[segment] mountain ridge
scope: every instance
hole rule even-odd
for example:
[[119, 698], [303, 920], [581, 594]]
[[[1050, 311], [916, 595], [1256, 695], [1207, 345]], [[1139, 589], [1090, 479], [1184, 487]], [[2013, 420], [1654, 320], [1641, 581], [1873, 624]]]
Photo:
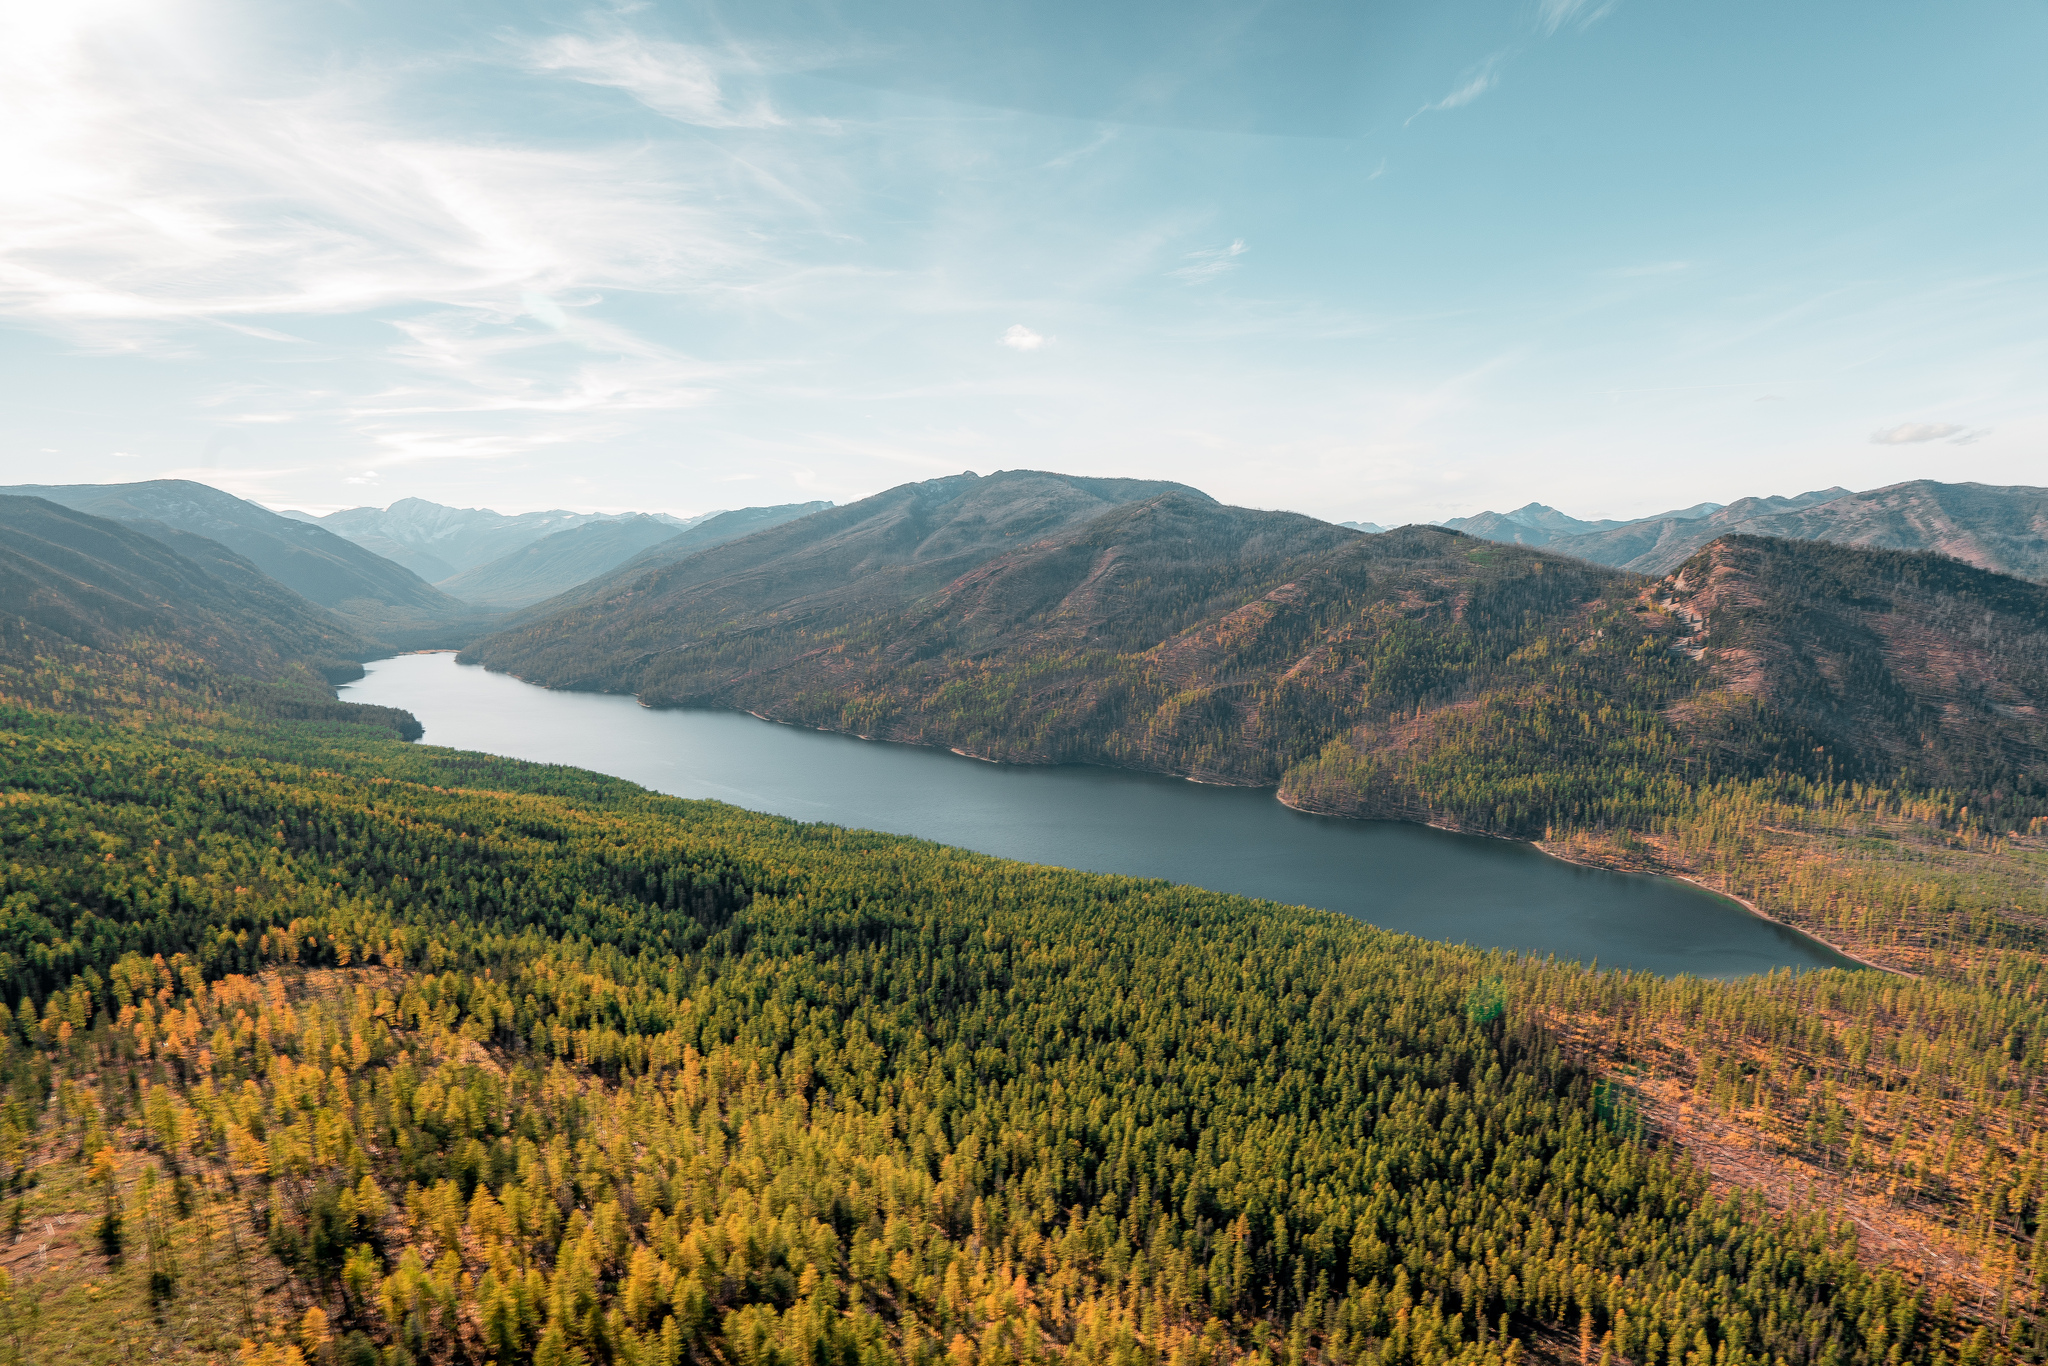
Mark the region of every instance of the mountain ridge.
[[[1233, 508], [1183, 489], [1155, 494], [934, 560], [918, 578], [893, 563], [847, 577], [842, 571], [872, 548], [856, 535], [825, 576], [803, 566], [859, 528], [914, 505], [942, 506], [960, 490], [933, 480], [683, 560], [616, 591], [480, 641], [462, 657], [545, 685], [633, 693], [648, 705], [730, 706], [781, 720], [1017, 762], [1098, 762], [1214, 781], [1280, 786], [1287, 799], [1316, 809], [1424, 820], [1523, 836], [1598, 809], [1654, 809], [1664, 776], [1688, 772], [1896, 775], [1904, 763], [1919, 783], [1980, 792], [1991, 809], [2027, 814], [2048, 795], [2048, 764], [2029, 714], [1979, 707], [1962, 723], [1912, 739], [1913, 717], [1932, 715], [1921, 677], [1874, 645], [1868, 608], [1838, 589], [1862, 570], [1891, 582], [1902, 573], [1895, 553], [1772, 540], [1771, 565], [1806, 565], [1841, 603], [1803, 603], [1798, 572], [1772, 572], [1766, 597], [1794, 655], [1845, 659], [1857, 677], [1882, 677], [1890, 720], [1847, 725], [1812, 705], [1812, 686], [1745, 689], [1688, 631], [1683, 590], [1544, 548], [1506, 545], [1431, 526], [1368, 535], [1301, 516]], [[1891, 608], [1946, 639], [1943, 613], [1992, 611], [2020, 675], [2000, 674], [1981, 653], [1965, 663], [1973, 684], [1999, 705], [2026, 706], [2036, 645], [2023, 620], [2038, 587], [1929, 556], [1914, 575], [1951, 575], [1941, 593], [1890, 592]], [[949, 525], [919, 525], [918, 535], [950, 536]]]
[[94, 516], [134, 524], [146, 533], [167, 528], [205, 537], [244, 557], [269, 577], [304, 598], [347, 619], [353, 630], [384, 637], [461, 618], [471, 611], [406, 569], [320, 527], [290, 519], [210, 486], [184, 480], [157, 480], [115, 485], [20, 485], [0, 489], [0, 494], [39, 497]]
[[680, 530], [717, 513], [682, 519], [663, 513], [583, 514], [560, 508], [521, 514], [503, 514], [487, 508], [458, 508], [410, 496], [382, 508], [365, 506], [340, 510], [317, 517], [302, 513], [295, 515], [411, 568], [429, 582], [438, 583], [482, 568], [551, 535], [588, 525], [634, 517], [651, 517]]
[[1577, 524], [1585, 530], [1561, 531], [1562, 522], [1540, 516], [1522, 519], [1525, 512], [1556, 513], [1537, 503], [1511, 514], [1485, 513], [1440, 524], [1504, 543], [1532, 544], [1597, 563], [1653, 575], [1667, 574], [1708, 543], [1723, 535], [1740, 533], [1858, 545], [1877, 549], [1938, 551], [1992, 571], [2048, 582], [2048, 488], [1961, 483], [1949, 484], [1921, 478], [1858, 493], [1838, 486], [1789, 497], [1750, 497], [1725, 505], [1707, 504], [1628, 521]]

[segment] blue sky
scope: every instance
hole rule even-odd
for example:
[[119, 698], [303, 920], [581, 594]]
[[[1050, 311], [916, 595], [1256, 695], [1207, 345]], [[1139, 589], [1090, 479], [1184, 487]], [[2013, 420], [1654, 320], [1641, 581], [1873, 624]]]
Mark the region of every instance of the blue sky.
[[2048, 81], [2048, 6], [2025, 3], [1684, 5], [1643, 0], [1450, 0], [1441, 4], [895, 0], [616, 5], [69, 0], [0, 16], [0, 470], [8, 480], [197, 477], [273, 505], [325, 509], [414, 495], [465, 505], [693, 511], [819, 497], [846, 501], [911, 478], [1018, 467], [1182, 479], [1231, 502], [1393, 523], [1545, 501], [1585, 517], [1638, 515], [1703, 500], [1920, 478], [2048, 483]]

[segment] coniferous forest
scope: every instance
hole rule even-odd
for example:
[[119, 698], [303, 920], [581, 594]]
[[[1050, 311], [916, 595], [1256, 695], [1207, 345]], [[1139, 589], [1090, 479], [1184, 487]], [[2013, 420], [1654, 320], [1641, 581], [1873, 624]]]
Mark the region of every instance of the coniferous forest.
[[316, 670], [334, 642], [255, 633], [221, 613], [131, 619], [11, 562], [0, 635], [0, 991], [0, 1194], [10, 1223], [0, 1291], [0, 1360], [424, 1366], [428, 1363], [844, 1364], [1577, 1362], [1582, 1366], [2039, 1360], [2048, 1143], [2042, 1120], [2038, 840], [2008, 820], [1987, 825], [1933, 784], [1775, 771], [1684, 785], [1633, 822], [1549, 820], [1549, 835], [1589, 859], [1693, 858], [1767, 903], [1786, 896], [1912, 958], [1917, 975], [1829, 972], [1718, 983], [1614, 973], [1414, 941], [1334, 915], [1134, 880], [1081, 874], [659, 796], [595, 775], [419, 746], [405, 713], [337, 704]]

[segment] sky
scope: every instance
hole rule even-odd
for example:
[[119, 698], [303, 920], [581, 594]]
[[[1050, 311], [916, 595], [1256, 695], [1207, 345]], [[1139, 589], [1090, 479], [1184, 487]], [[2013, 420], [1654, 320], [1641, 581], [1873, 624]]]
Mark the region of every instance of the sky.
[[1123, 0], [779, 0], [591, 5], [361, 0], [0, 0], [0, 480], [26, 483], [196, 478], [272, 506], [322, 511], [417, 496], [455, 505], [681, 512], [865, 494], [937, 474], [1017, 468], [1183, 480], [1231, 503], [1397, 525], [1541, 501], [1586, 518], [1915, 478], [2048, 484], [2048, 7], [2039, 0], [1676, 4], [1665, 0]]

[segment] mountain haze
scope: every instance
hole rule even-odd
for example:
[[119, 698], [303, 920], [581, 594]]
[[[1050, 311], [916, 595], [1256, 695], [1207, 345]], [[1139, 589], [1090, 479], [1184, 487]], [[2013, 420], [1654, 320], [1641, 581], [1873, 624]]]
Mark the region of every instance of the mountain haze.
[[0, 489], [0, 494], [39, 497], [96, 516], [132, 524], [147, 534], [162, 535], [171, 530], [207, 537], [243, 557], [268, 576], [311, 602], [337, 611], [369, 635], [387, 635], [393, 628], [426, 627], [465, 615], [471, 609], [440, 592], [408, 570], [322, 528], [288, 518], [214, 488], [187, 480], [159, 480], [117, 485], [22, 486]]
[[486, 608], [508, 611], [531, 605], [596, 578], [648, 548], [678, 535], [674, 522], [644, 514], [598, 520], [549, 534], [499, 559], [441, 580], [436, 586], [451, 595]]
[[[1633, 524], [1610, 519], [1590, 522], [1572, 517], [1544, 504], [1532, 502], [1509, 513], [1484, 512], [1470, 517], [1452, 519], [1438, 525], [1490, 540], [1534, 546], [1553, 546], [1563, 539], [1606, 531]], [[1720, 504], [1700, 503], [1692, 507], [1656, 515], [1643, 521], [1694, 520], [1719, 510]]]
[[371, 644], [219, 543], [159, 524], [154, 531], [82, 513], [44, 498], [0, 494], [0, 612], [37, 630], [102, 652], [117, 651], [135, 634], [155, 636], [234, 670], [259, 675], [275, 674], [291, 660], [316, 660], [326, 672], [347, 674], [351, 663], [370, 656]]
[[341, 510], [316, 518], [304, 513], [294, 514], [411, 569], [427, 581], [435, 584], [495, 562], [547, 536], [623, 517], [650, 516], [679, 530], [703, 518], [678, 519], [664, 514], [595, 514], [556, 509], [522, 514], [502, 514], [487, 508], [455, 508], [418, 498], [403, 498], [382, 509], [368, 506]]
[[715, 514], [647, 547], [613, 568], [574, 585], [514, 616], [514, 622], [533, 620], [571, 606], [609, 596], [631, 585], [650, 571], [687, 558], [699, 552], [833, 507], [829, 500], [739, 509]]
[[1901, 550], [1929, 550], [1949, 555], [1981, 568], [2037, 580], [2048, 580], [2048, 488], [1914, 481], [1860, 493], [1837, 487], [1797, 495], [1743, 498], [1724, 506], [1709, 503], [1632, 521], [1583, 523], [1536, 503], [1508, 514], [1484, 513], [1442, 524], [1501, 542], [1536, 545], [1594, 562], [1654, 575], [1667, 574], [1714, 539], [1733, 533]]

